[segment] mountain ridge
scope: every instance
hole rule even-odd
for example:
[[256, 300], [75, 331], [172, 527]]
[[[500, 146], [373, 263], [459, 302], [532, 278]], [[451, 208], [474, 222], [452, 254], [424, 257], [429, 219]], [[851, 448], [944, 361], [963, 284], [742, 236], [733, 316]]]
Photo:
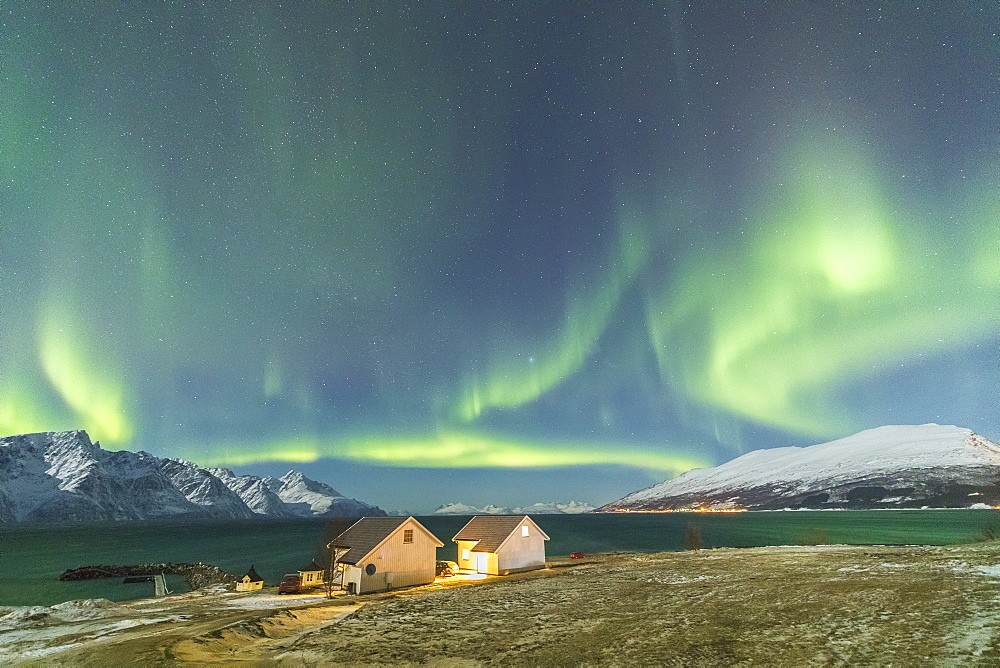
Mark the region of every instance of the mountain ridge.
[[728, 509], [771, 510], [790, 508], [899, 508], [993, 506], [1000, 504], [1000, 446], [965, 428], [948, 425], [887, 425], [825, 443], [803, 447], [790, 447], [755, 450], [715, 467], [688, 471], [680, 476], [637, 491], [599, 508], [597, 512], [691, 510], [695, 509], [724, 510]]
[[[229, 518], [351, 517], [386, 515], [379, 507], [342, 496], [331, 487], [292, 470], [280, 478], [239, 477], [227, 468], [204, 468], [183, 459], [160, 458], [143, 451], [105, 451], [82, 430], [0, 436], [0, 523], [27, 522], [70, 522], [74, 521]], [[309, 493], [308, 501], [303, 501], [304, 489]]]
[[457, 503], [443, 504], [433, 511], [432, 515], [489, 515], [554, 514], [580, 514], [592, 512], [596, 509], [591, 505], [574, 501], [567, 503], [536, 503], [529, 506], [508, 508], [489, 504], [481, 508], [459, 502]]

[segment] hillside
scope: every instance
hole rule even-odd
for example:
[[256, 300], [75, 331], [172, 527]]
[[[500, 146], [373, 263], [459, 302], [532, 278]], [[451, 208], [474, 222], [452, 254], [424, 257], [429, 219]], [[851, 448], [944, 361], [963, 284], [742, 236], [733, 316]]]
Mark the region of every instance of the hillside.
[[604, 512], [707, 509], [737, 509], [760, 510], [792, 508], [896, 508], [994, 506], [1000, 504], [1000, 447], [968, 429], [932, 424], [913, 426], [887, 426], [869, 430], [845, 438], [807, 447], [787, 447], [752, 451], [717, 467], [689, 471], [680, 476], [628, 495], [597, 510]]

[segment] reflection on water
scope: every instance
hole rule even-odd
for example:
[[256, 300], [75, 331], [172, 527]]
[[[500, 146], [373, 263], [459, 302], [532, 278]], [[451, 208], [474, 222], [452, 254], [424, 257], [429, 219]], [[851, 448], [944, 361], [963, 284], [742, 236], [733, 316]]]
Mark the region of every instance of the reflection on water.
[[[323, 545], [349, 525], [350, 520], [296, 520], [221, 521], [200, 523], [99, 523], [40, 527], [0, 525], [0, 605], [50, 605], [67, 600], [102, 597], [120, 601], [151, 596], [151, 583], [124, 585], [120, 579], [60, 583], [56, 577], [66, 569], [99, 564], [135, 564], [155, 562], [201, 562], [214, 564], [240, 577], [252, 564], [269, 585], [276, 584], [284, 573], [296, 571], [314, 558], [327, 559]], [[974, 541], [998, 532], [1000, 512], [988, 510], [917, 510], [913, 511], [833, 511], [753, 512], [730, 514], [677, 513], [655, 514], [538, 515], [535, 521], [551, 538], [546, 547], [548, 555], [621, 551], [649, 552], [686, 549], [695, 534], [704, 548], [803, 544], [948, 544]], [[445, 516], [418, 518], [446, 544], [438, 550], [438, 559], [455, 560], [453, 537], [469, 518]], [[168, 575], [168, 587], [175, 592], [187, 589], [182, 579]]]

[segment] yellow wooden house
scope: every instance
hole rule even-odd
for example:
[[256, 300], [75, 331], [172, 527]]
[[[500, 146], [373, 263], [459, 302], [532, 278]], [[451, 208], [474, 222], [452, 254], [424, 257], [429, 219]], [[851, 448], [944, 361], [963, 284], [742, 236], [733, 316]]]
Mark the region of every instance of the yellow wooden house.
[[324, 582], [324, 571], [323, 567], [319, 566], [315, 560], [314, 560], [298, 571], [301, 581], [301, 586], [303, 589], [322, 585]]
[[244, 576], [237, 580], [236, 587], [236, 592], [245, 591], [253, 591], [262, 589], [264, 582], [263, 578], [256, 572], [254, 566], [252, 565]]

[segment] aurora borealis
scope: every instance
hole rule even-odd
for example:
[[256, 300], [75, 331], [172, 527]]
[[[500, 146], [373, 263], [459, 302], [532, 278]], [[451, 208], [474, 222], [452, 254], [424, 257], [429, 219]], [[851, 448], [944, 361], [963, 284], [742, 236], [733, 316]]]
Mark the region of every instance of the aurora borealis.
[[587, 2], [3, 3], [0, 21], [0, 435], [83, 428], [108, 448], [140, 450], [253, 473], [281, 473], [292, 467], [383, 507], [426, 511], [443, 502], [519, 504], [573, 499], [599, 504], [693, 467], [715, 465], [753, 448], [816, 443], [884, 424], [953, 423], [1000, 440], [1000, 9], [994, 2], [780, 3]]

